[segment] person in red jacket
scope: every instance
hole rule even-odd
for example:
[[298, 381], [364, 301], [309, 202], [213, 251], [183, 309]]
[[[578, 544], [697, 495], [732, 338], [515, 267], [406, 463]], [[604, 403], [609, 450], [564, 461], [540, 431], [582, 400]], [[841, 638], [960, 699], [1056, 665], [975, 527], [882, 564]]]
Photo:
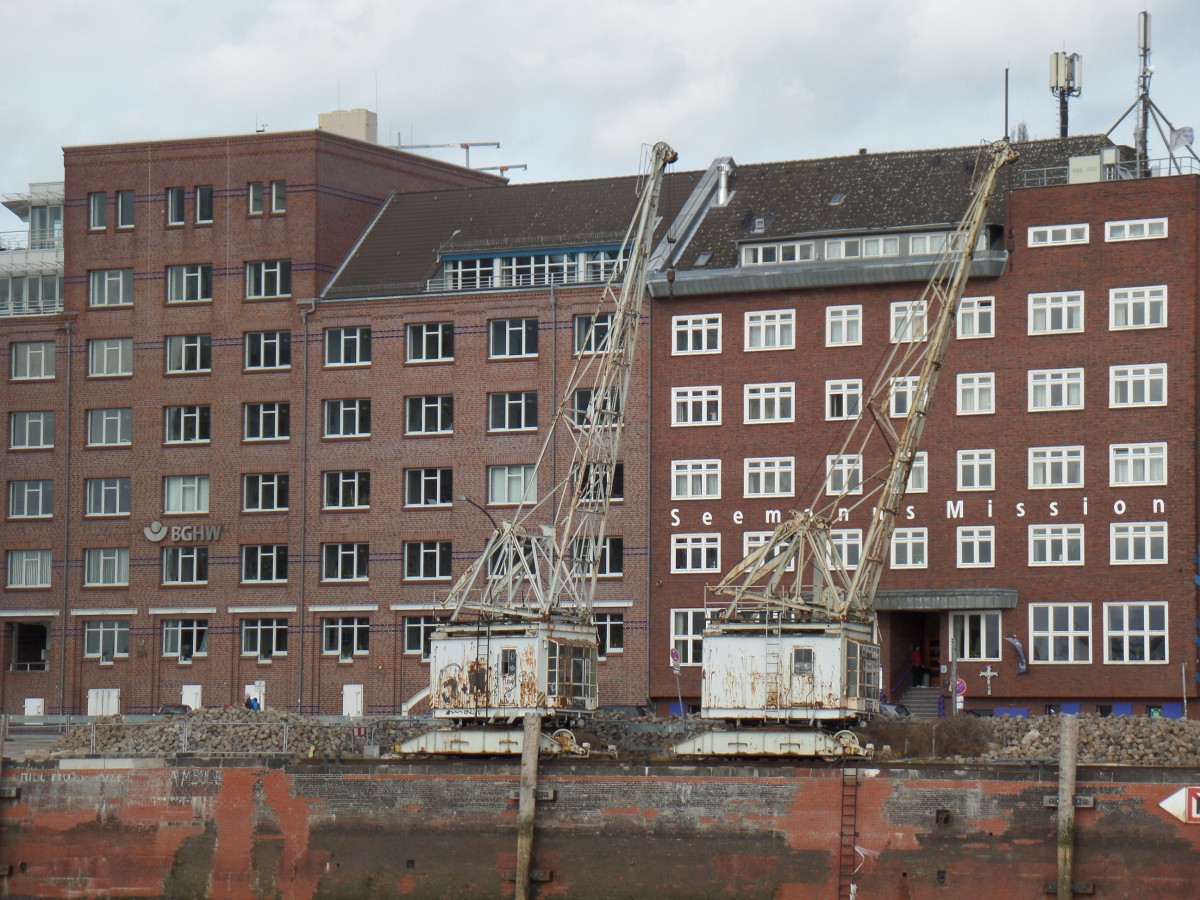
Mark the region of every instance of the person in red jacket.
[[914, 645], [910, 655], [910, 659], [912, 670], [912, 682], [913, 686], [926, 686], [926, 670], [924, 666], [922, 652], [919, 645]]

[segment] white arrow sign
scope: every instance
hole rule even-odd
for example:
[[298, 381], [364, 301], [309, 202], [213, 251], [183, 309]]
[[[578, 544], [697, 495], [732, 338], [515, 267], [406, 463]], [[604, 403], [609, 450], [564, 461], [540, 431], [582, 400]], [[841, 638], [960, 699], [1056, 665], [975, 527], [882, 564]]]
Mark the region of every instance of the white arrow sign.
[[1182, 787], [1159, 803], [1160, 807], [1184, 823], [1193, 824], [1200, 824], [1200, 787]]

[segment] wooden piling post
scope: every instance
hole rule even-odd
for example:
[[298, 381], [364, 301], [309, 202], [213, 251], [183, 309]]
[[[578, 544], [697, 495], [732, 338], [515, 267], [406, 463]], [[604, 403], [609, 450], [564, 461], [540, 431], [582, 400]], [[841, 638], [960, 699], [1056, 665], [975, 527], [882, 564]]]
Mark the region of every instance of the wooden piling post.
[[1057, 848], [1058, 874], [1057, 897], [1072, 898], [1073, 860], [1075, 837], [1075, 810], [1074, 803], [1079, 724], [1077, 716], [1064, 714], [1061, 718], [1057, 810]]

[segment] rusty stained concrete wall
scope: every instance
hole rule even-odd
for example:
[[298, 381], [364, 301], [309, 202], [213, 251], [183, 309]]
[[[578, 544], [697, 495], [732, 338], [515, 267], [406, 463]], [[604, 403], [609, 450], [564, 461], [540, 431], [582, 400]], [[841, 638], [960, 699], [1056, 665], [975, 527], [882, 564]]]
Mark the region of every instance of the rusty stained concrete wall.
[[[95, 770], [21, 769], [5, 772], [4, 785], [19, 787], [21, 796], [0, 806], [0, 862], [14, 866], [3, 888], [10, 895], [47, 897], [124, 896], [199, 898], [418, 896], [492, 897], [509, 895], [516, 854], [516, 805], [507, 798], [518, 782], [517, 764], [498, 763]], [[539, 804], [534, 867], [552, 872], [553, 881], [538, 886], [538, 896], [687, 898], [721, 896], [821, 899], [837, 896], [841, 781], [839, 769], [736, 766], [722, 768], [558, 765], [544, 764], [541, 786], [556, 790], [556, 800]], [[970, 897], [974, 900], [1041, 896], [1043, 884], [1055, 880], [1054, 810], [1043, 807], [1043, 796], [1055, 794], [1053, 770], [924, 770], [908, 768], [863, 776], [858, 798], [858, 845], [869, 852], [858, 875], [860, 897]], [[1200, 782], [1200, 772], [1081, 770], [1078, 793], [1094, 797], [1096, 808], [1078, 810], [1076, 881], [1093, 882], [1099, 897], [1189, 896], [1200, 879], [1200, 825], [1183, 825], [1157, 806], [1181, 785]]]

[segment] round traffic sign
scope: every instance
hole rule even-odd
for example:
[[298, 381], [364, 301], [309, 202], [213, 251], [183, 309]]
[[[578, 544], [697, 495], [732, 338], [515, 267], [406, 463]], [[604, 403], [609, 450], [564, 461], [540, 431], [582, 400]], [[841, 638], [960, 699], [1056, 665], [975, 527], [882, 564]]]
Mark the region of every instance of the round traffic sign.
[[956, 682], [955, 689], [956, 694], [960, 696], [965, 695], [967, 691], [967, 685], [965, 681], [962, 677], [958, 677]]
[[680, 660], [680, 655], [678, 649], [673, 647], [670, 651], [670, 660], [673, 666], [679, 664]]

